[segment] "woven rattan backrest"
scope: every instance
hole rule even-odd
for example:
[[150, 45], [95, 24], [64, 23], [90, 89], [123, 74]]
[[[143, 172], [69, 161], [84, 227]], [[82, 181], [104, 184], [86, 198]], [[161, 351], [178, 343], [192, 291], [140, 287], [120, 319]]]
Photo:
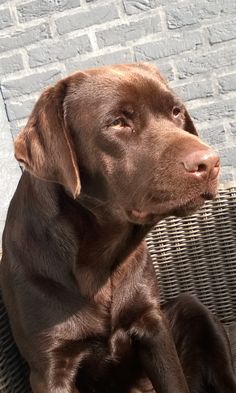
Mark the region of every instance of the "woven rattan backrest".
[[224, 321], [229, 322], [236, 319], [236, 183], [227, 188], [221, 188], [218, 196], [215, 200], [206, 202], [203, 208], [196, 214], [182, 219], [174, 218], [169, 218], [159, 223], [147, 237], [147, 244], [151, 253], [156, 273], [160, 284], [161, 296], [163, 301], [170, 299], [182, 292], [189, 292], [198, 296], [201, 301], [206, 305]]
[[12, 336], [5, 307], [2, 301], [0, 293], [0, 393], [30, 393], [31, 391], [29, 386], [28, 377], [28, 369], [26, 365], [22, 359], [18, 351]]

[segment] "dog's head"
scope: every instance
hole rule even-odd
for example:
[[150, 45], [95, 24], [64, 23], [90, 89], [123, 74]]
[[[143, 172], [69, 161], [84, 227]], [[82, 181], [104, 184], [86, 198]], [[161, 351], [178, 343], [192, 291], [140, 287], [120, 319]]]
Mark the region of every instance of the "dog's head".
[[156, 68], [147, 64], [109, 66], [76, 73], [61, 81], [44, 92], [39, 99], [24, 130], [18, 136], [15, 143], [15, 153], [18, 160], [24, 163], [26, 169], [39, 178], [62, 184], [73, 197], [94, 209], [103, 208], [108, 214], [111, 209], [124, 218], [135, 223], [150, 223], [171, 214], [180, 215], [189, 214], [201, 206], [205, 200], [213, 197], [216, 192], [219, 169], [219, 159], [215, 152], [199, 139], [192, 121], [185, 107], [170, 89]]

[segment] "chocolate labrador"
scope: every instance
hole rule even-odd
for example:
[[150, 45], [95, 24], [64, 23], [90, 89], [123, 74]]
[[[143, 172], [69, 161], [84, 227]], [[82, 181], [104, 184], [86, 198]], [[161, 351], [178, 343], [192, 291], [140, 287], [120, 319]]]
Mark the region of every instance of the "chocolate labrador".
[[220, 325], [197, 300], [185, 295], [161, 307], [151, 260], [143, 239], [155, 223], [170, 215], [183, 216], [193, 212], [216, 193], [219, 164], [218, 155], [199, 139], [192, 121], [185, 107], [169, 88], [156, 68], [147, 64], [109, 66], [76, 73], [60, 81], [42, 94], [35, 106], [26, 126], [19, 134], [15, 142], [15, 156], [26, 167], [9, 208], [3, 239], [3, 256], [1, 266], [1, 284], [14, 336], [20, 350], [30, 367], [30, 382], [34, 393], [142, 393], [147, 392], [170, 393], [236, 392], [236, 386], [227, 339]]

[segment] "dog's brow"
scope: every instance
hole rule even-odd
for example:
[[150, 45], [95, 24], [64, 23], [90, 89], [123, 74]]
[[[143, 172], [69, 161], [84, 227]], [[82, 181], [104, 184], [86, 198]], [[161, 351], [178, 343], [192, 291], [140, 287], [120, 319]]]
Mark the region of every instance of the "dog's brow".
[[124, 73], [118, 70], [112, 69], [109, 71], [114, 74], [119, 76], [124, 77]]
[[168, 92], [170, 91], [166, 84], [159, 78], [158, 79], [159, 86], [163, 91]]

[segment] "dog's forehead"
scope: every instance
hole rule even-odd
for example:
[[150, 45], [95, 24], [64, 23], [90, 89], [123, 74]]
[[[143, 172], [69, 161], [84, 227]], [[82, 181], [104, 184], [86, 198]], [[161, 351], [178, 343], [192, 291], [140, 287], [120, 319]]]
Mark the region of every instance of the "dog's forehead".
[[115, 106], [125, 101], [131, 105], [135, 105], [144, 102], [148, 105], [152, 105], [159, 99], [167, 98], [172, 95], [164, 79], [156, 68], [144, 65], [136, 64], [126, 65], [122, 65], [108, 66], [86, 70], [82, 75], [75, 74], [69, 89], [69, 95], [66, 102], [78, 103], [78, 106], [102, 106]]
[[144, 64], [136, 64], [126, 65], [107, 66], [91, 69], [72, 75], [69, 80], [69, 84], [68, 93], [65, 102], [65, 106], [68, 113], [77, 113], [78, 116], [87, 117], [86, 113], [93, 114], [93, 117], [105, 116], [106, 114], [121, 111], [133, 111], [137, 113], [140, 109], [144, 110], [144, 108], [155, 112], [163, 110], [165, 105], [173, 104], [174, 96], [172, 92], [156, 67]]
[[113, 85], [117, 85], [122, 87], [134, 85], [137, 88], [143, 89], [144, 85], [148, 87], [151, 86], [164, 91], [169, 91], [168, 87], [164, 79], [156, 67], [145, 64], [139, 63], [137, 64], [126, 64], [109, 66], [98, 68], [99, 69], [88, 70], [88, 74], [96, 80], [103, 80], [104, 84], [109, 84], [109, 82]]

